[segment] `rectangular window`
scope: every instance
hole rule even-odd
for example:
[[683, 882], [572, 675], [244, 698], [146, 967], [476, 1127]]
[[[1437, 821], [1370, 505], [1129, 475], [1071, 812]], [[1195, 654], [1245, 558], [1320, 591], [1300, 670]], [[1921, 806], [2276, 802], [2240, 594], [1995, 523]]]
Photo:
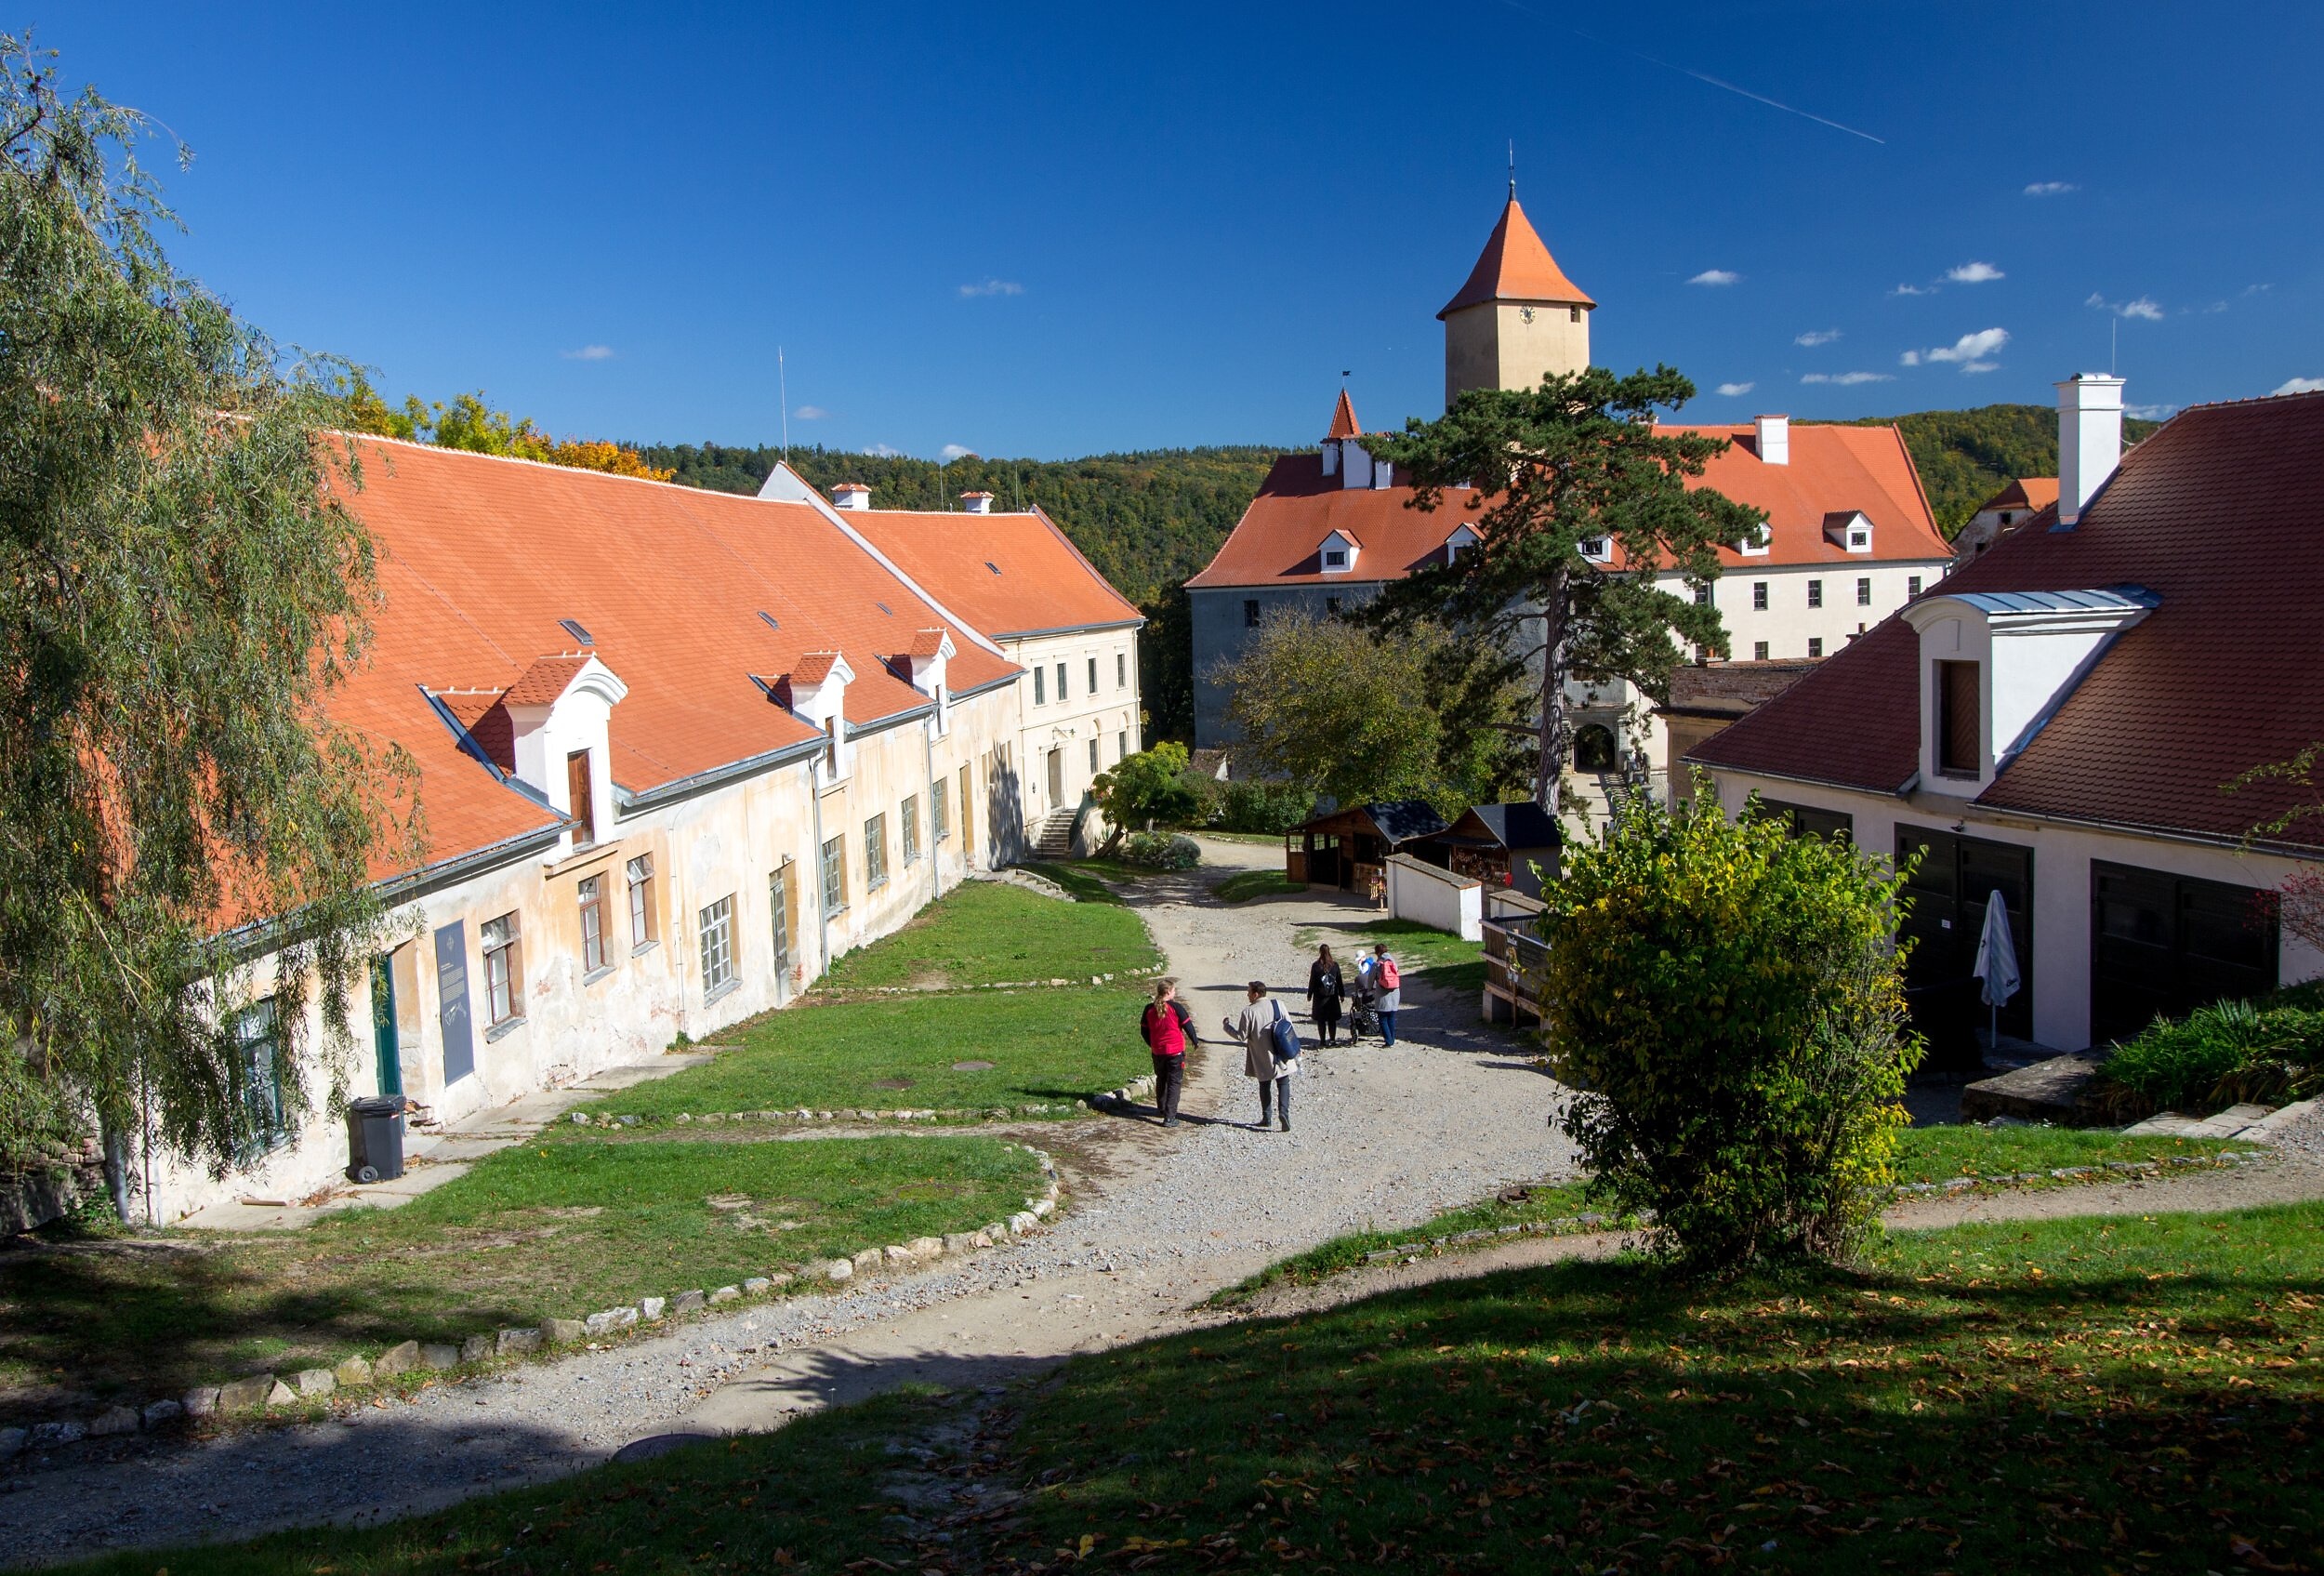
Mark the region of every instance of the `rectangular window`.
[[1033, 687], [1033, 699], [1035, 706], [1046, 704], [1046, 669], [1037, 665], [1032, 670]]
[[518, 913], [511, 912], [487, 921], [481, 927], [480, 937], [483, 951], [489, 1025], [495, 1026], [513, 1021], [522, 1014], [522, 988]]
[[582, 958], [585, 973], [593, 973], [607, 966], [604, 927], [604, 879], [601, 875], [586, 878], [578, 883], [578, 894]]
[[1806, 605], [1810, 608], [1820, 608], [1823, 604], [1823, 583], [1819, 578], [1806, 582]]
[[794, 890], [790, 863], [786, 860], [784, 867], [770, 875], [769, 887], [772, 960], [778, 992], [786, 987], [792, 964], [792, 938], [797, 925], [793, 909]]
[[931, 813], [932, 841], [940, 843], [949, 837], [948, 779], [939, 776], [931, 784]]
[[1693, 588], [1693, 599], [1696, 604], [1701, 606], [1713, 605], [1713, 590], [1711, 586], [1706, 583]]
[[1244, 604], [1244, 623], [1246, 628], [1256, 628], [1260, 622], [1260, 603], [1256, 600], [1245, 600]]
[[1347, 564], [1347, 555], [1344, 550], [1334, 549], [1326, 550], [1323, 555], [1323, 564], [1326, 569], [1344, 569]]
[[594, 829], [592, 777], [589, 750], [570, 752], [567, 759], [570, 813], [576, 823], [573, 835], [573, 846], [579, 850], [595, 842]]
[[821, 853], [821, 881], [823, 907], [825, 917], [837, 915], [846, 907], [846, 875], [843, 837], [836, 837], [823, 843]]
[[1872, 580], [1868, 576], [1858, 578], [1856, 582], [1856, 602], [1858, 606], [1869, 606], [1872, 602]]
[[1973, 661], [1940, 661], [1935, 663], [1937, 768], [1943, 775], [1975, 777], [1981, 773], [1981, 744], [1979, 665]]
[[1335, 616], [1340, 614], [1341, 607], [1341, 599], [1337, 596], [1330, 596], [1326, 599], [1327, 615]]
[[1922, 590], [1922, 577], [1918, 575], [1908, 576], [1908, 597], [1917, 597]]
[[1093, 775], [1101, 770], [1100, 750], [1100, 741], [1094, 735], [1088, 742], [1089, 763], [1090, 772]]
[[1767, 660], [1769, 656], [1769, 642], [1764, 641], [1754, 642], [1753, 650], [1753, 660], [1763, 661]]
[[715, 994], [731, 983], [734, 976], [733, 924], [733, 900], [730, 894], [704, 908], [699, 913], [700, 952], [706, 997]]
[[1808, 641], [1808, 656], [1812, 658], [1821, 657], [1824, 654], [1824, 642], [1822, 637], [1811, 637]]
[[960, 815], [964, 852], [964, 858], [972, 859], [974, 855], [973, 806], [972, 806], [971, 770], [966, 764], [959, 769], [959, 793]]
[[1756, 611], [1766, 611], [1769, 606], [1769, 583], [1764, 581], [1752, 582], [1752, 608]]
[[886, 883], [888, 877], [885, 835], [885, 814], [870, 816], [865, 824], [865, 868], [867, 890], [877, 890]]
[[1058, 699], [1062, 702], [1067, 698], [1069, 691], [1067, 664], [1060, 662], [1055, 665], [1056, 692]]
[[1125, 653], [1116, 653], [1116, 689], [1127, 687], [1127, 657]]
[[1099, 668], [1098, 659], [1093, 656], [1088, 658], [1088, 693], [1094, 695], [1099, 686]]
[[1125, 760], [1129, 752], [1128, 742], [1129, 735], [1127, 730], [1123, 730], [1117, 733], [1117, 761]]
[[916, 862], [919, 856], [918, 803], [917, 796], [909, 796], [903, 801], [899, 811], [902, 861], [907, 866]]
[[627, 870], [631, 940], [634, 952], [654, 944], [658, 937], [653, 858], [649, 854], [627, 860]]
[[245, 1164], [287, 1142], [288, 1132], [284, 1119], [277, 1064], [277, 1022], [275, 1003], [271, 997], [255, 1003], [238, 1015], [234, 1023], [235, 1047], [244, 1080], [244, 1100], [251, 1123], [251, 1136], [239, 1155]]

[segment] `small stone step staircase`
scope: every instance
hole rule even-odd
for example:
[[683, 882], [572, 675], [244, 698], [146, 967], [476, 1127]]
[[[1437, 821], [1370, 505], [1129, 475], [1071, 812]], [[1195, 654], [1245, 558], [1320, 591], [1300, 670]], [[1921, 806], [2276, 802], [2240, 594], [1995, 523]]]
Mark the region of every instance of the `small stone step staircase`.
[[1079, 816], [1078, 807], [1053, 810], [1041, 822], [1035, 839], [1035, 853], [1043, 861], [1057, 862], [1071, 858], [1074, 830]]

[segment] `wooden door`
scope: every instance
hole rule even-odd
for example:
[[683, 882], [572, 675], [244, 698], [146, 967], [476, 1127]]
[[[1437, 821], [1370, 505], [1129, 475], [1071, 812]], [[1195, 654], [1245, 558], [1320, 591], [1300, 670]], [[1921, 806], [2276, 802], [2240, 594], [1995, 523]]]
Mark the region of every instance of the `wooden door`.
[[1051, 809], [1063, 808], [1064, 800], [1063, 756], [1062, 748], [1053, 748], [1048, 752], [1047, 762], [1048, 788]]
[[958, 816], [962, 843], [962, 855], [965, 866], [973, 866], [977, 856], [975, 839], [975, 817], [971, 794], [971, 770], [965, 764], [958, 769]]
[[770, 877], [770, 906], [776, 1000], [787, 1000], [793, 960], [793, 938], [796, 929], [795, 892], [788, 861]]
[[569, 801], [572, 814], [577, 824], [574, 832], [574, 844], [576, 849], [594, 843], [592, 775], [588, 750], [571, 752], [567, 759]]

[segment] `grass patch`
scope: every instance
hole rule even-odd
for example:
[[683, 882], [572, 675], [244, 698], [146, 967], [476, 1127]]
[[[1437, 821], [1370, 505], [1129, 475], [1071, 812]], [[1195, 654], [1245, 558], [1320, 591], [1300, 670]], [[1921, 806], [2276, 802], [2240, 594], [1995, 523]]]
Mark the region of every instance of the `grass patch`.
[[[603, 1109], [657, 1119], [686, 1113], [798, 1109], [987, 1108], [1083, 1098], [1151, 1066], [1136, 1028], [1145, 993], [1122, 987], [1084, 987], [914, 995], [816, 1004], [768, 1014], [742, 1032], [740, 1045], [720, 1052], [714, 1061], [615, 1095]], [[987, 1062], [989, 1068], [957, 1070], [957, 1062]]]
[[1298, 944], [1310, 949], [1328, 942], [1344, 963], [1351, 966], [1358, 955], [1369, 952], [1377, 942], [1387, 941], [1405, 976], [1417, 978], [1434, 987], [1464, 993], [1481, 992], [1485, 978], [1483, 943], [1465, 941], [1457, 935], [1406, 920], [1384, 918], [1345, 927], [1304, 927], [1298, 935]]
[[1087, 981], [1091, 975], [1156, 966], [1161, 957], [1139, 917], [1124, 908], [1067, 905], [1000, 881], [968, 881], [924, 909], [900, 931], [839, 959], [818, 987], [831, 992], [914, 986], [945, 988], [1063, 977]]
[[1238, 872], [1213, 886], [1212, 891], [1222, 902], [1236, 904], [1261, 897], [1290, 894], [1305, 894], [1305, 883], [1292, 882], [1279, 869], [1257, 869]]
[[1896, 1171], [1900, 1184], [1939, 1183], [1963, 1175], [1996, 1175], [2124, 1161], [2160, 1160], [2175, 1157], [2213, 1156], [2234, 1146], [2221, 1141], [2037, 1126], [1990, 1128], [1971, 1124], [1907, 1127], [1900, 1134]]
[[1227, 842], [1284, 848], [1287, 835], [1281, 833], [1227, 831], [1206, 828], [1184, 828], [1180, 829], [1189, 835]]
[[1123, 906], [1126, 901], [1106, 883], [1110, 881], [1131, 881], [1155, 872], [1112, 861], [1084, 860], [1066, 863], [1025, 861], [1016, 867], [1049, 880], [1072, 895], [1077, 903]]
[[728, 1284], [799, 1262], [984, 1225], [1018, 1210], [1039, 1179], [1035, 1158], [997, 1139], [895, 1137], [786, 1143], [542, 1142], [489, 1155], [464, 1175], [395, 1210], [357, 1210], [328, 1216], [303, 1229], [218, 1241], [198, 1233], [169, 1233], [183, 1251], [152, 1248], [0, 1255], [0, 1363], [144, 1399], [250, 1371], [316, 1366], [406, 1339], [445, 1339], [595, 1311], [649, 1295]]
[[112, 1557], [103, 1571], [435, 1573], [490, 1559], [503, 1571], [765, 1569], [781, 1545], [807, 1570], [836, 1571], [869, 1555], [889, 1569], [1252, 1568], [1643, 1571], [1734, 1565], [1772, 1571], [2304, 1569], [2324, 1536], [2324, 1392], [2314, 1354], [2324, 1342], [2324, 1205], [2235, 1212], [1984, 1225], [1888, 1238], [1868, 1265], [1703, 1288], [1636, 1262], [1574, 1263], [1432, 1285], [1288, 1320], [1255, 1320], [1075, 1359], [1062, 1380], [1026, 1397], [1013, 1437], [941, 1448], [931, 1466], [1032, 1489], [1009, 1519], [944, 1530], [885, 1521], [890, 1441], [944, 1422], [942, 1403], [909, 1397], [380, 1529], [301, 1530], [244, 1546]]
[[1230, 1307], [1248, 1300], [1253, 1293], [1277, 1284], [1311, 1285], [1364, 1265], [1372, 1252], [1471, 1231], [1573, 1218], [1591, 1211], [1580, 1184], [1537, 1185], [1525, 1189], [1525, 1197], [1516, 1199], [1490, 1199], [1440, 1212], [1419, 1225], [1391, 1230], [1370, 1230], [1344, 1235], [1275, 1263], [1235, 1286], [1218, 1292], [1207, 1301], [1209, 1306]]

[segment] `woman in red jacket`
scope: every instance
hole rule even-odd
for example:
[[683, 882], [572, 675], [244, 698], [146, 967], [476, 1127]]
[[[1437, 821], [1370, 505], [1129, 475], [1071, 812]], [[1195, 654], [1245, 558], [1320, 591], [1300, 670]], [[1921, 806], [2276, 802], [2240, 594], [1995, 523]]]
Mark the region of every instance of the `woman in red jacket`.
[[1141, 1032], [1152, 1054], [1155, 1078], [1155, 1101], [1164, 1127], [1179, 1126], [1179, 1105], [1182, 1089], [1185, 1051], [1197, 1038], [1192, 1014], [1176, 998], [1175, 983], [1165, 979], [1155, 984], [1154, 1000], [1142, 1012]]

